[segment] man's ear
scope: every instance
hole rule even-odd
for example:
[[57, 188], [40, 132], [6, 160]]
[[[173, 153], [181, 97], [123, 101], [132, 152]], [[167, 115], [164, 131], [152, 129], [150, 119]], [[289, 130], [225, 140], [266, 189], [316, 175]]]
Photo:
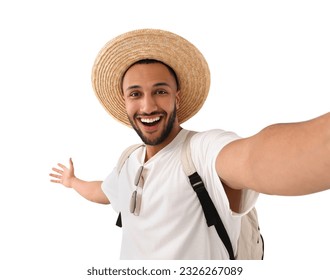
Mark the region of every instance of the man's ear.
[[121, 97], [124, 102], [125, 100], [124, 94], [121, 94]]
[[176, 93], [176, 108], [179, 109], [180, 105], [180, 91], [179, 89]]

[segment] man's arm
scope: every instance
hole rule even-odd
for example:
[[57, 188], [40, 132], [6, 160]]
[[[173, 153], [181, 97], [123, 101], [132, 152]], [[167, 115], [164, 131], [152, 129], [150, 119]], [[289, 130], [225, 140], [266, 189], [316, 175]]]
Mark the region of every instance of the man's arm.
[[76, 177], [74, 173], [74, 168], [73, 163], [70, 157], [69, 164], [69, 168], [59, 162], [58, 166], [61, 168], [51, 168], [55, 173], [48, 174], [52, 177], [51, 182], [56, 183], [62, 184], [66, 187], [71, 188], [75, 190], [82, 196], [88, 200], [94, 202], [102, 204], [109, 204], [110, 202], [104, 193], [101, 188], [102, 181], [84, 181]]
[[278, 124], [267, 127], [252, 137], [237, 140], [227, 145], [219, 154], [217, 158], [216, 165], [217, 172], [222, 181], [229, 187], [235, 189], [249, 188], [262, 193], [281, 195], [300, 195], [323, 191], [330, 188], [330, 112], [317, 118], [308, 121], [296, 123]]

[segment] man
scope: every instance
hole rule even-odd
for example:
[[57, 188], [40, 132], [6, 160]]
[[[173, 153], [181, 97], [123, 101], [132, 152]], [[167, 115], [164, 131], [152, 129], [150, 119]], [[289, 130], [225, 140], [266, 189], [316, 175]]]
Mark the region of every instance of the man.
[[[113, 39], [100, 51], [93, 68], [93, 86], [96, 94], [105, 109], [115, 118], [123, 124], [133, 127], [145, 145], [133, 152], [120, 169], [116, 167], [112, 173], [103, 181], [86, 182], [74, 176], [73, 162], [70, 158], [69, 167], [59, 164], [60, 168], [53, 168], [52, 181], [74, 189], [84, 197], [91, 201], [104, 204], [111, 203], [115, 211], [122, 213], [123, 233], [121, 259], [228, 259], [228, 254], [215, 230], [207, 226], [200, 204], [183, 170], [180, 155], [181, 149], [188, 132], [181, 127], [182, 123], [196, 114], [203, 104], [208, 94], [210, 79], [209, 68], [202, 54], [189, 42], [175, 34], [161, 30], [145, 29], [125, 33]], [[190, 141], [192, 159], [228, 231], [233, 248], [236, 253], [242, 217], [254, 206], [259, 193], [282, 195], [300, 195], [323, 191], [330, 188], [330, 112], [312, 120], [297, 123], [277, 124], [267, 127], [255, 135], [247, 138], [240, 138], [236, 134], [220, 130], [212, 130], [195, 134]]]

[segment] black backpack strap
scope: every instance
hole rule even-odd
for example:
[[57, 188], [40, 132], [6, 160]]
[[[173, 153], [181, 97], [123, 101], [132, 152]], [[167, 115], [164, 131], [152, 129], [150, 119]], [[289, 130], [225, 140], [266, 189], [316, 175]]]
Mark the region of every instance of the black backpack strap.
[[229, 255], [230, 260], [235, 260], [233, 249], [229, 236], [212, 200], [209, 195], [202, 180], [200, 176], [197, 172], [191, 158], [190, 147], [190, 139], [195, 132], [190, 132], [187, 136], [183, 145], [182, 154], [182, 162], [184, 170], [189, 179], [190, 183], [198, 198], [201, 204], [206, 220], [208, 227], [214, 225], [219, 236], [227, 250]]
[[119, 212], [118, 217], [116, 222], [116, 226], [121, 227], [122, 227], [122, 221], [121, 216], [121, 212]]
[[207, 191], [201, 178], [197, 172], [196, 172], [189, 176], [188, 176], [192, 187], [196, 193], [199, 200], [201, 204], [206, 220], [209, 227], [214, 225], [218, 234], [227, 250], [230, 258], [230, 260], [235, 260], [234, 254], [231, 242], [227, 232], [223, 223]]

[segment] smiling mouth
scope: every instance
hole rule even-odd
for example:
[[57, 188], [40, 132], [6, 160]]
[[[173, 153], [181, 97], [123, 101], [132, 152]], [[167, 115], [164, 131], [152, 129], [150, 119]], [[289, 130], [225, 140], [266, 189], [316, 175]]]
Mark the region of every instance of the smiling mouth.
[[143, 125], [148, 126], [153, 126], [159, 123], [161, 119], [161, 118], [159, 115], [158, 117], [148, 118], [143, 117], [139, 118], [139, 120]]

